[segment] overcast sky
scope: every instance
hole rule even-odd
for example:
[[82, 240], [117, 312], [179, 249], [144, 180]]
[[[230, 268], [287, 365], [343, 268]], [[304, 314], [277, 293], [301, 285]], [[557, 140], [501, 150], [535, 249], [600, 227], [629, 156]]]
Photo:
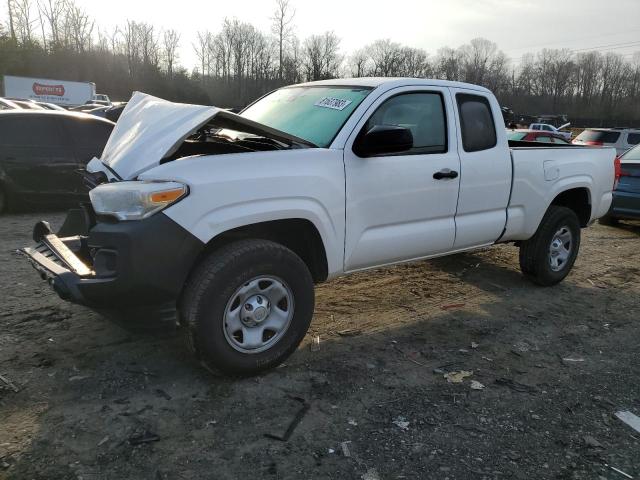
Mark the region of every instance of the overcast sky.
[[[595, 49], [626, 54], [640, 50], [640, 0], [386, 0], [290, 0], [295, 10], [295, 31], [299, 39], [331, 29], [341, 38], [341, 51], [348, 53], [376, 39], [385, 38], [411, 46], [423, 48], [433, 55], [442, 46], [456, 47], [476, 37], [484, 37], [497, 43], [500, 48], [517, 62], [524, 53], [545, 48]], [[151, 23], [160, 28], [173, 28], [181, 33], [180, 63], [190, 69], [197, 63], [192, 46], [197, 31], [207, 29], [216, 33], [225, 17], [234, 17], [254, 25], [264, 32], [269, 33], [275, 2], [270, 0], [186, 0], [166, 2], [155, 0], [111, 0], [107, 2], [91, 0], [76, 0], [103, 26], [112, 27], [129, 19]]]

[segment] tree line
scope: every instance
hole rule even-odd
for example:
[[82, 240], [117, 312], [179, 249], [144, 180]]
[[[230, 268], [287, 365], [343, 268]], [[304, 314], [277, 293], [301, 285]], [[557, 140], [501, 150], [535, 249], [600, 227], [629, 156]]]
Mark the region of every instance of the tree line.
[[479, 37], [457, 48], [442, 47], [432, 56], [424, 50], [381, 39], [350, 53], [342, 52], [338, 35], [330, 31], [299, 38], [295, 31], [295, 9], [289, 0], [275, 0], [271, 31], [265, 32], [237, 19], [223, 19], [218, 31], [198, 31], [192, 46], [199, 63], [190, 71], [180, 63], [179, 52], [183, 42], [180, 33], [172, 29], [162, 29], [149, 23], [130, 20], [111, 30], [105, 30], [72, 0], [7, 0], [7, 17], [0, 25], [0, 73], [97, 82], [99, 92], [124, 100], [136, 89], [177, 101], [214, 104], [221, 106], [242, 106], [272, 89], [288, 84], [346, 76], [394, 76], [427, 77], [468, 82], [485, 86], [494, 92], [502, 104], [521, 114], [566, 114], [575, 122], [593, 125], [622, 124], [640, 124], [640, 53], [625, 55], [609, 52], [548, 49], [523, 55], [516, 64], [491, 41]]

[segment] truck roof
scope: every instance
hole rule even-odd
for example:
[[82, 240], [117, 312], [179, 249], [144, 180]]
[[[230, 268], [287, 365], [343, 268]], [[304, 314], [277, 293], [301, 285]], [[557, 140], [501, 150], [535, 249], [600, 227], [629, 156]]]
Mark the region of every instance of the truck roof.
[[477, 85], [461, 82], [433, 79], [428, 79], [404, 77], [359, 77], [357, 78], [348, 78], [324, 80], [302, 83], [294, 86], [352, 86], [376, 88], [383, 87], [385, 90], [403, 86], [427, 86], [452, 87], [469, 89], [488, 93], [492, 93], [487, 89]]

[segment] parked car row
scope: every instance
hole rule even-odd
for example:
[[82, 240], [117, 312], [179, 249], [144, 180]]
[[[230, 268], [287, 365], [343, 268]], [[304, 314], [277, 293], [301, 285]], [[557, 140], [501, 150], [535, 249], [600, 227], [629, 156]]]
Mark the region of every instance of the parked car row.
[[640, 144], [640, 129], [622, 128], [587, 128], [571, 142], [575, 145], [598, 146], [612, 147], [616, 148], [617, 154], [621, 155], [628, 150]]
[[106, 95], [96, 95], [96, 99], [89, 101], [85, 104], [67, 109], [52, 103], [10, 98], [0, 98], [0, 111], [20, 109], [27, 110], [50, 110], [86, 112], [116, 122], [127, 103], [122, 102], [114, 104], [110, 101]]

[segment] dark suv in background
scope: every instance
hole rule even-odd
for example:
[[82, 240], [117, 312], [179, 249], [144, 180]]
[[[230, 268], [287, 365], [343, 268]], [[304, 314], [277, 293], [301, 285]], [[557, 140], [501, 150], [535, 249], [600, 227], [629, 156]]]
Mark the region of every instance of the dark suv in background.
[[87, 197], [87, 191], [77, 170], [83, 168], [95, 156], [100, 156], [115, 124], [113, 122], [86, 114], [56, 111], [16, 110], [0, 111], [0, 212], [10, 207], [23, 205], [60, 206]]

